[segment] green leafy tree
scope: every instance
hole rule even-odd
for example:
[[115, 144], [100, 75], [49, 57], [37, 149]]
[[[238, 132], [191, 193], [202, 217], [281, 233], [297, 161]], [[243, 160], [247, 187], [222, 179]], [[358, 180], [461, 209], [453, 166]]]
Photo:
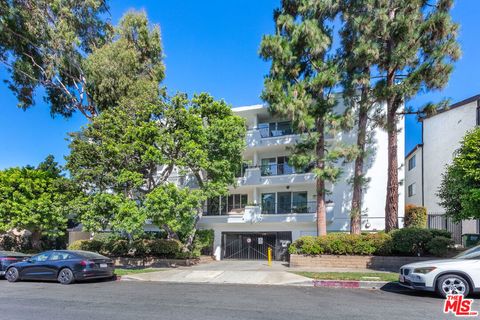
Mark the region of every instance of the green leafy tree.
[[0, 61], [10, 72], [9, 87], [17, 97], [21, 108], [26, 109], [34, 104], [36, 89], [43, 88], [44, 98], [49, 104], [52, 115], [58, 114], [69, 117], [77, 110], [90, 120], [104, 110], [119, 103], [119, 99], [133, 92], [134, 83], [139, 81], [160, 80], [164, 78], [164, 69], [159, 26], [150, 27], [145, 12], [130, 12], [123, 17], [117, 28], [112, 28], [103, 17], [109, 12], [105, 0], [76, 1], [38, 0], [40, 1], [6, 0], [0, 2]]
[[[190, 100], [183, 94], [179, 94], [170, 99], [152, 98], [153, 87], [140, 85], [136, 89], [139, 93], [134, 99], [123, 99], [118, 107], [106, 110], [81, 131], [71, 135], [70, 153], [67, 166], [76, 182], [88, 193], [87, 205], [79, 216], [85, 227], [93, 231], [104, 229], [120, 230], [140, 233], [147, 218], [166, 231], [170, 238], [180, 239], [188, 248], [192, 243], [196, 225], [203, 212], [202, 205], [206, 198], [226, 193], [228, 186], [235, 183], [235, 173], [241, 165], [241, 153], [244, 147], [245, 125], [242, 119], [234, 115], [230, 107], [223, 101], [216, 101], [207, 94], [201, 94]], [[178, 176], [183, 176], [184, 183], [174, 184]], [[97, 205], [102, 205], [100, 210], [95, 209]]]
[[389, 231], [398, 227], [398, 200], [399, 194], [398, 176], [397, 125], [405, 101], [414, 96], [419, 92], [443, 88], [447, 83], [453, 67], [453, 62], [459, 58], [460, 50], [457, 41], [458, 25], [452, 22], [450, 11], [453, 5], [453, 0], [438, 0], [433, 2], [422, 0], [405, 1], [401, 0], [381, 0], [379, 1], [365, 1], [364, 6], [353, 12], [359, 19], [367, 19], [366, 27], [362, 32], [362, 36], [371, 41], [371, 45], [377, 47], [380, 53], [375, 60], [376, 73], [372, 78], [376, 79], [375, 86], [375, 95], [379, 101], [386, 101], [386, 127], [388, 138], [388, 174], [385, 216], [386, 223], [385, 230]]
[[467, 134], [464, 138], [459, 149], [456, 152], [452, 164], [447, 167], [445, 172], [442, 176], [442, 181], [438, 193], [440, 200], [440, 204], [445, 210], [446, 214], [451, 215], [455, 220], [460, 221], [464, 219], [476, 219], [480, 218], [480, 128], [476, 128]]
[[15, 228], [21, 230], [29, 230], [32, 234], [32, 247], [38, 250], [41, 249], [41, 236], [56, 236], [63, 235], [66, 230], [70, 204], [78, 195], [78, 190], [69, 180], [60, 175], [58, 166], [51, 166], [54, 157], [50, 157], [40, 165], [38, 169], [32, 167], [16, 168], [11, 168], [0, 171], [0, 230], [4, 232]]
[[275, 34], [263, 36], [259, 54], [266, 60], [271, 61], [270, 73], [266, 76], [262, 98], [269, 104], [270, 110], [274, 113], [290, 117], [293, 122], [294, 130], [302, 135], [302, 139], [292, 151], [292, 162], [295, 167], [314, 166], [313, 171], [317, 178], [317, 234], [326, 235], [326, 210], [325, 199], [327, 193], [326, 182], [336, 182], [341, 172], [337, 162], [339, 158], [343, 157], [346, 149], [339, 145], [335, 145], [327, 139], [327, 135], [333, 135], [342, 123], [342, 115], [334, 112], [336, 97], [332, 93], [332, 89], [339, 84], [340, 72], [337, 56], [332, 54], [333, 30], [333, 21], [338, 14], [339, 6], [331, 1], [300, 1], [284, 0], [274, 13], [275, 27]]

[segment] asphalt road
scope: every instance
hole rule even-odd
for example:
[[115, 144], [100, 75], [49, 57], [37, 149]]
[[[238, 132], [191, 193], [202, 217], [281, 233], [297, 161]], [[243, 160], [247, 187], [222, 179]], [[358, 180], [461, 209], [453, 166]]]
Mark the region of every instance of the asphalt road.
[[216, 319], [226, 320], [253, 319], [297, 320], [302, 319], [428, 319], [445, 319], [454, 317], [442, 314], [443, 300], [429, 294], [421, 293], [412, 293], [394, 286], [388, 290], [336, 289], [305, 287], [256, 286], [238, 285], [177, 284], [125, 281], [83, 283], [66, 286], [54, 283], [29, 282], [9, 283], [3, 279], [0, 283], [0, 319], [16, 320], [97, 319], [107, 320], [138, 319], [199, 319], [203, 320]]

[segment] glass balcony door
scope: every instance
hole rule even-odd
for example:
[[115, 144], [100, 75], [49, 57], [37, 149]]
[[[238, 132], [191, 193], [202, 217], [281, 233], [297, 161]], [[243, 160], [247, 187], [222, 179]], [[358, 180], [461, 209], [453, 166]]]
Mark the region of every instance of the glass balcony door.
[[281, 214], [290, 213], [291, 213], [292, 205], [292, 193], [290, 192], [280, 192], [278, 193], [277, 194], [277, 200], [278, 202], [277, 213]]
[[261, 197], [262, 213], [265, 214], [275, 214], [275, 193], [262, 193]]

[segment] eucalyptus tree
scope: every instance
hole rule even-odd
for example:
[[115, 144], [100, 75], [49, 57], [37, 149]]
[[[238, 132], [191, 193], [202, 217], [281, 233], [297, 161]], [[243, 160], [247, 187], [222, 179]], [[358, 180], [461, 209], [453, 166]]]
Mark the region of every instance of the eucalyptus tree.
[[334, 35], [334, 20], [338, 14], [339, 6], [335, 1], [305, 1], [283, 0], [279, 9], [274, 11], [275, 34], [263, 36], [260, 51], [261, 57], [271, 62], [270, 72], [265, 79], [262, 97], [268, 104], [273, 113], [291, 117], [295, 131], [301, 134], [302, 138], [292, 151], [292, 164], [297, 167], [313, 165], [316, 177], [317, 221], [317, 235], [326, 235], [326, 184], [335, 182], [342, 171], [336, 162], [344, 155], [344, 150], [339, 146], [334, 146], [328, 138], [341, 124], [342, 115], [335, 113], [336, 98], [332, 91], [340, 82], [340, 73], [338, 57], [333, 52], [332, 44]]
[[35, 103], [35, 93], [43, 92], [44, 99], [50, 106], [51, 115], [71, 116], [75, 111], [80, 111], [88, 120], [92, 119], [105, 109], [116, 105], [120, 96], [127, 94], [133, 82], [147, 78], [164, 79], [164, 69], [159, 26], [150, 27], [145, 12], [130, 12], [125, 15], [117, 28], [113, 28], [108, 21], [108, 6], [104, 0], [79, 1], [34, 0], [0, 0], [0, 61], [6, 68], [10, 75], [8, 85], [19, 101], [18, 106], [26, 110]]

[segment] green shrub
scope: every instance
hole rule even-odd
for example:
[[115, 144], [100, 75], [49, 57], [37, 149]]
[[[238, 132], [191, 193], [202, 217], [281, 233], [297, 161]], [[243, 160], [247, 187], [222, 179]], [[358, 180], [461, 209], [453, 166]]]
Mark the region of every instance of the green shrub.
[[143, 239], [139, 239], [134, 241], [130, 244], [129, 256], [130, 255], [137, 257], [144, 257], [149, 256], [151, 255], [150, 248], [151, 250], [151, 245], [150, 243], [154, 240]]
[[301, 254], [316, 255], [324, 253], [324, 249], [320, 243], [320, 239], [312, 236], [305, 236], [296, 240], [290, 245], [289, 249], [289, 253], [294, 254]]
[[197, 230], [195, 235], [194, 242], [194, 247], [193, 251], [194, 255], [212, 255], [213, 253], [214, 234], [214, 230], [209, 229], [207, 230]]
[[442, 257], [446, 255], [448, 253], [448, 249], [452, 246], [454, 245], [454, 241], [450, 238], [441, 236], [438, 236], [433, 238], [426, 244], [426, 248], [427, 248], [429, 253], [433, 255]]
[[178, 256], [182, 251], [183, 246], [180, 241], [171, 239], [156, 239], [149, 242], [151, 256], [170, 258], [174, 258]]
[[426, 244], [433, 238], [431, 232], [427, 229], [415, 228], [405, 228], [396, 230], [391, 232], [392, 240], [392, 249], [393, 253], [404, 255], [424, 255], [427, 251]]
[[450, 239], [452, 238], [452, 236], [451, 232], [447, 231], [448, 230], [434, 229], [429, 229], [433, 237], [444, 237]]
[[361, 255], [384, 254], [390, 253], [390, 236], [384, 233], [372, 234], [364, 234], [358, 235], [342, 233], [331, 233], [321, 237], [314, 237], [310, 236], [302, 237], [296, 240], [290, 245], [289, 250], [290, 254], [301, 254], [314, 255], [325, 254], [348, 255]]
[[427, 211], [425, 207], [411, 205], [407, 205], [405, 208], [405, 212], [404, 223], [405, 228], [426, 228], [427, 226]]
[[103, 242], [98, 240], [77, 240], [67, 247], [71, 250], [77, 250], [90, 251], [99, 253], [102, 252], [103, 246]]

